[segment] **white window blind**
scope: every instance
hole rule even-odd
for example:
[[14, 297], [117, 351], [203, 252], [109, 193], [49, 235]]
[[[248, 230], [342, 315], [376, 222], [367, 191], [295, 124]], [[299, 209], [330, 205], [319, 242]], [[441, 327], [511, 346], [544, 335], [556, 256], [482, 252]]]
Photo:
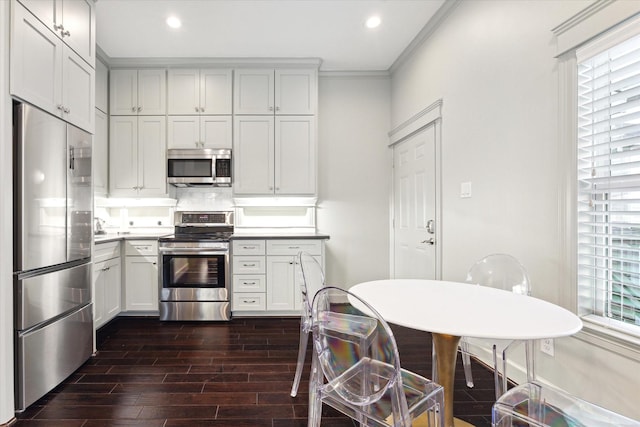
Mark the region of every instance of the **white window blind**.
[[635, 324], [633, 333], [640, 333], [640, 36], [634, 36], [587, 59], [578, 61], [578, 82], [577, 177], [578, 181], [577, 202], [577, 248], [578, 304], [579, 314], [599, 316], [608, 322], [619, 323], [621, 330]]

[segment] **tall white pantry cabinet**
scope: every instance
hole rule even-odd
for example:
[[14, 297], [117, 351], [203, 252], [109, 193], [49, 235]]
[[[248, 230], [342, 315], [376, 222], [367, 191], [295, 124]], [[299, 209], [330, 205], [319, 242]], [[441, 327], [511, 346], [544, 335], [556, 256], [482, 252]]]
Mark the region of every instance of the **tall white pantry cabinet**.
[[233, 191], [235, 195], [245, 196], [286, 195], [311, 196], [316, 194], [317, 145], [316, 128], [317, 90], [317, 69], [241, 69], [235, 71], [234, 88], [234, 180]]
[[142, 70], [126, 69], [118, 69], [110, 71], [109, 110], [110, 108], [109, 195], [119, 197], [162, 197], [167, 195], [166, 172], [166, 69], [146, 69]]

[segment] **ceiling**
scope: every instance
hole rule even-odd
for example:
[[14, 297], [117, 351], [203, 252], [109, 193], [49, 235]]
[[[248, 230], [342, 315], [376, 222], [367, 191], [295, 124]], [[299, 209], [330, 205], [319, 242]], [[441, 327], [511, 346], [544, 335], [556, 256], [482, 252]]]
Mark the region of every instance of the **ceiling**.
[[[98, 45], [109, 58], [316, 58], [322, 61], [320, 70], [332, 71], [388, 70], [403, 51], [421, 31], [446, 0], [98, 0], [96, 4], [96, 36]], [[382, 21], [379, 27], [369, 30], [365, 25], [366, 19], [374, 14], [379, 15]], [[183, 23], [179, 29], [172, 29], [165, 23], [170, 14], [179, 17]]]

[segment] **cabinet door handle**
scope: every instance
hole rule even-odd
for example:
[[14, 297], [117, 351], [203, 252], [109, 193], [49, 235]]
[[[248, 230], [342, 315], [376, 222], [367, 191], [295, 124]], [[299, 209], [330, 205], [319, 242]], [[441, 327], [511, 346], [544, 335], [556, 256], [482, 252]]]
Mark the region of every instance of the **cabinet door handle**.
[[290, 246], [287, 248], [292, 249], [298, 249], [301, 247], [297, 246]]
[[243, 300], [243, 303], [248, 304], [252, 304], [256, 303], [256, 300]]
[[70, 33], [67, 29], [66, 31], [62, 31], [61, 34], [62, 37], [68, 36], [66, 37], [70, 36]]
[[255, 280], [254, 282], [246, 282], [246, 281], [242, 283], [245, 285], [256, 285], [256, 284]]
[[137, 107], [137, 111], [140, 112], [142, 109], [142, 107]]
[[70, 113], [70, 108], [66, 107], [65, 108], [64, 106], [63, 111], [68, 114]]
[[274, 111], [274, 107], [272, 106], [270, 106], [269, 109], [269, 111]]
[[256, 264], [255, 263], [251, 264], [244, 263], [243, 266], [246, 267], [255, 267]]
[[157, 262], [152, 262], [152, 265], [157, 265]]
[[64, 111], [64, 109], [63, 105], [60, 104], [56, 106], [57, 109], [63, 111]]
[[257, 247], [253, 246], [244, 246], [241, 248], [246, 249], [254, 249]]
[[280, 111], [280, 107], [278, 106], [276, 106], [276, 111]]
[[134, 105], [131, 110], [133, 111], [131, 112], [136, 112], [136, 108]]
[[63, 30], [64, 28], [62, 24], [61, 25], [57, 25], [54, 21], [53, 25], [53, 29], [57, 31], [58, 30]]

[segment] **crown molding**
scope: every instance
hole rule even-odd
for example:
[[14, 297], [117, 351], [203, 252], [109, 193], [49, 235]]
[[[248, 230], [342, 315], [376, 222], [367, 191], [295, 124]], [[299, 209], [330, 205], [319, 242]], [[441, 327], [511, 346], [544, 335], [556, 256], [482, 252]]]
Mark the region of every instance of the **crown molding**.
[[245, 58], [223, 57], [176, 57], [142, 58], [109, 58], [105, 60], [110, 68], [140, 68], [163, 67], [171, 68], [213, 66], [232, 68], [237, 67], [256, 68], [263, 67], [294, 68], [306, 67], [318, 69], [323, 61], [319, 58]]
[[462, 3], [462, 0], [445, 0], [444, 3], [430, 19], [422, 29], [403, 51], [394, 62], [389, 69], [390, 73], [392, 74], [408, 59], [413, 55], [417, 48], [421, 46], [425, 40], [427, 40], [446, 19], [459, 4]]
[[554, 34], [554, 35], [558, 36], [569, 30], [613, 3], [616, 1], [614, 0], [598, 0], [593, 3], [570, 18], [560, 24], [551, 30]]
[[391, 76], [389, 71], [359, 71], [355, 70], [351, 71], [319, 71], [318, 76], [322, 78], [374, 78], [387, 79]]

